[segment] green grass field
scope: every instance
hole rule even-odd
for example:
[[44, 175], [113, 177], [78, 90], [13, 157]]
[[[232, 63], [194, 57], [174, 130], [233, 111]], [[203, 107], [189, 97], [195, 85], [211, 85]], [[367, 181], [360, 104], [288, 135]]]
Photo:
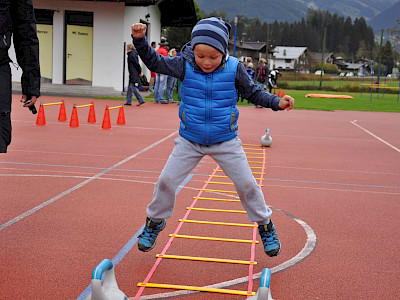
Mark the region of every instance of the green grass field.
[[[339, 110], [366, 111], [389, 112], [395, 112], [400, 113], [400, 98], [397, 102], [398, 96], [397, 94], [391, 94], [379, 95], [379, 99], [377, 99], [377, 93], [372, 93], [372, 99], [370, 99], [370, 93], [365, 91], [361, 97], [361, 93], [339, 92], [329, 92], [317, 90], [285, 90], [286, 94], [290, 95], [295, 98], [295, 109], [310, 110], [332, 111]], [[354, 97], [354, 99], [339, 99], [317, 98], [308, 98], [304, 96], [307, 94], [319, 94], [324, 93], [349, 95]], [[145, 98], [145, 101], [153, 102], [155, 97], [151, 94]], [[243, 105], [253, 106], [253, 104], [247, 104], [246, 99], [242, 102], [238, 102], [238, 106]], [[121, 100], [126, 100], [122, 97], [117, 97], [113, 98], [108, 98], [106, 99]], [[176, 94], [174, 94], [174, 99], [177, 100]]]
[[[400, 99], [398, 103], [397, 100], [398, 94], [385, 94], [384, 97], [381, 93], [378, 100], [376, 92], [372, 94], [372, 100], [369, 93], [364, 92], [362, 97], [360, 93], [323, 92], [319, 90], [313, 91], [291, 90], [286, 90], [285, 92], [295, 98], [295, 109], [332, 111], [339, 110], [368, 111], [391, 112], [400, 112]], [[354, 99], [341, 99], [319, 98], [309, 98], [304, 96], [307, 94], [320, 94], [322, 93], [349, 95], [354, 97]]]

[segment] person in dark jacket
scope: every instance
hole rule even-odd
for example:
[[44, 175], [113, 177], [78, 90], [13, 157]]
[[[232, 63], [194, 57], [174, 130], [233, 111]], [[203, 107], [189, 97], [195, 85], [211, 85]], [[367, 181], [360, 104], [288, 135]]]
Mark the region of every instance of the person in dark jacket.
[[205, 155], [210, 155], [233, 182], [242, 204], [247, 211], [249, 220], [258, 223], [258, 227], [266, 254], [270, 256], [278, 255], [281, 247], [275, 228], [270, 218], [272, 211], [267, 207], [262, 191], [253, 176], [240, 140], [237, 136], [237, 121], [239, 117], [239, 111], [236, 105], [238, 98], [237, 90], [253, 103], [276, 110], [293, 109], [294, 99], [287, 95], [281, 98], [270, 94], [252, 82], [245, 70], [244, 66], [234, 57], [228, 56], [228, 44], [230, 25], [219, 18], [213, 17], [199, 21], [192, 31], [190, 42], [183, 47], [182, 56], [165, 57], [156, 53], [149, 45], [145, 35], [147, 26], [139, 22], [131, 26], [134, 44], [142, 60], [150, 70], [175, 77], [182, 81], [181, 94], [182, 98], [179, 109], [180, 125], [179, 131], [180, 137], [176, 138], [174, 148], [155, 186], [152, 201], [147, 207], [147, 216], [145, 226], [138, 240], [138, 248], [142, 251], [150, 251], [155, 245], [157, 236], [164, 228], [166, 223], [165, 219], [171, 217], [175, 204], [176, 189]]
[[267, 64], [266, 63], [265, 59], [261, 58], [257, 67], [254, 73], [254, 82], [257, 83], [265, 89], [267, 89], [268, 82], [269, 68]]
[[[0, 153], [6, 153], [8, 147], [11, 142], [11, 103], [12, 99], [11, 78], [11, 71], [9, 63], [12, 62], [8, 54], [12, 37], [18, 63], [22, 69], [22, 75], [21, 79], [22, 93], [21, 102], [23, 102], [25, 107], [30, 107], [32, 111], [37, 99], [40, 95], [40, 78], [39, 55], [39, 42], [38, 40], [32, 0], [0, 0]], [[31, 100], [28, 104], [27, 100]]]
[[127, 44], [127, 58], [129, 74], [129, 84], [127, 92], [126, 101], [125, 105], [132, 105], [132, 92], [138, 100], [137, 107], [145, 103], [141, 95], [138, 88], [141, 82], [140, 77], [143, 77], [142, 70], [138, 58], [138, 54], [133, 45], [134, 44]]

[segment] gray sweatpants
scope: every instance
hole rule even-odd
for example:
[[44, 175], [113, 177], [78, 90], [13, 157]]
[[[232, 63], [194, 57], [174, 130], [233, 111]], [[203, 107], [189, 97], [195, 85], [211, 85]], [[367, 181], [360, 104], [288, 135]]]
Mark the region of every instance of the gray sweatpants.
[[262, 191], [255, 179], [250, 168], [240, 139], [237, 137], [228, 141], [208, 146], [194, 143], [182, 137], [179, 137], [174, 140], [175, 146], [155, 186], [152, 202], [147, 207], [147, 214], [152, 220], [157, 222], [172, 216], [173, 211], [175, 204], [175, 195], [176, 189], [205, 155], [211, 156], [219, 165], [225, 173], [233, 182], [244, 209], [248, 212], [248, 217], [251, 222], [257, 222], [259, 225], [268, 224], [272, 212], [270, 208], [266, 206]]

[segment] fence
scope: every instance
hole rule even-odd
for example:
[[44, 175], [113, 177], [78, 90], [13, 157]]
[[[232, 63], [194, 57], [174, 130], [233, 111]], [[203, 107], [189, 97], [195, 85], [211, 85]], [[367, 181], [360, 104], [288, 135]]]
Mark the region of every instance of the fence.
[[398, 78], [381, 77], [378, 85], [378, 78], [369, 76], [349, 76], [327, 75], [323, 75], [321, 83], [321, 75], [311, 74], [306, 74], [291, 72], [282, 72], [283, 76], [278, 79], [278, 86], [284, 89], [307, 90], [320, 90], [329, 91], [352, 92], [362, 92], [362, 89], [366, 90], [372, 88], [374, 92], [383, 92], [393, 94], [399, 93], [399, 89], [400, 83]]

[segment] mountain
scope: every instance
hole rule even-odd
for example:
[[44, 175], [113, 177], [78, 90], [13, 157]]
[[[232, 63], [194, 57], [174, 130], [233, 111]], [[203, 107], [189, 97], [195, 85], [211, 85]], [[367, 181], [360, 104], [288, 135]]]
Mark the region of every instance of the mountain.
[[400, 19], [400, 1], [399, 1], [392, 6], [373, 18], [373, 19], [368, 22], [368, 25], [372, 27], [375, 32], [379, 32], [383, 29], [391, 28], [395, 26], [397, 24], [396, 19]]
[[[261, 21], [271, 23], [275, 21], [286, 21], [290, 22], [299, 21], [306, 16], [307, 11], [310, 7], [321, 10], [327, 10], [333, 14], [337, 13], [346, 17], [348, 16], [353, 19], [363, 17], [368, 21], [372, 19], [399, 1], [397, 0], [338, 0], [334, 1], [330, 0], [314, 0], [310, 1], [298, 0], [282, 0], [278, 1], [272, 0], [196, 0], [202, 10], [208, 13], [215, 11], [227, 13], [227, 17], [229, 21], [233, 20], [236, 15], [243, 15], [249, 18], [253, 18], [258, 17]], [[400, 13], [397, 9], [397, 16], [400, 16]]]

